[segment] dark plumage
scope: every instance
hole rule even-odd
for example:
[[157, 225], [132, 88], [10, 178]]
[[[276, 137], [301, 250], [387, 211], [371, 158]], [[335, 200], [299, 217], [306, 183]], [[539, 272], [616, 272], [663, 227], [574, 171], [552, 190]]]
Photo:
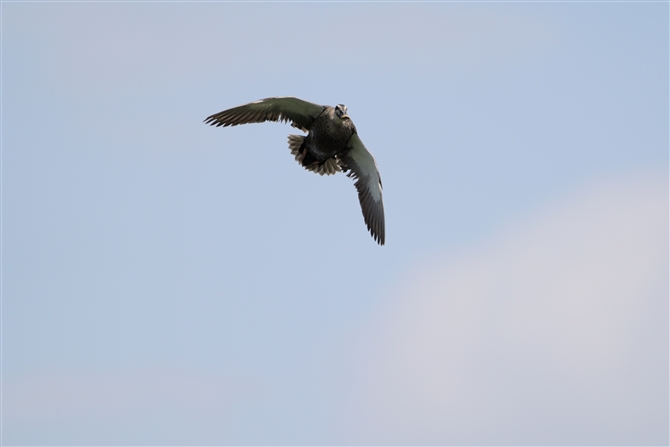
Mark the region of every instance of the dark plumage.
[[347, 114], [347, 107], [341, 104], [335, 107], [318, 105], [292, 97], [275, 97], [261, 100], [226, 110], [208, 117], [204, 122], [218, 127], [270, 121], [289, 121], [291, 125], [307, 133], [307, 135], [288, 135], [289, 148], [297, 161], [308, 170], [323, 175], [330, 175], [340, 171], [346, 172], [348, 176], [354, 178], [365, 222], [373, 238], [382, 246], [385, 242], [385, 228], [381, 181], [374, 158], [367, 150], [358, 136], [355, 126]]

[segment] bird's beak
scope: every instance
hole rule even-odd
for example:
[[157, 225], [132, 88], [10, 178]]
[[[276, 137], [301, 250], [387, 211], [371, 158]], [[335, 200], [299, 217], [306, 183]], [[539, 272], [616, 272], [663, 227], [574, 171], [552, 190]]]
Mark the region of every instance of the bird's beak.
[[345, 114], [344, 116], [343, 114], [341, 118], [342, 120], [349, 119], [351, 118], [349, 116]]

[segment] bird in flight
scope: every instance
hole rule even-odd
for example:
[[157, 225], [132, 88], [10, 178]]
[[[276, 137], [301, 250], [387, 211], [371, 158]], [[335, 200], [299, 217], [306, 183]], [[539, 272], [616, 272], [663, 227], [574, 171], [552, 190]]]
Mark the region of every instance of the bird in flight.
[[374, 157], [365, 147], [359, 137], [356, 128], [347, 113], [347, 107], [341, 103], [334, 107], [315, 104], [293, 97], [273, 97], [232, 108], [209, 116], [203, 121], [213, 126], [222, 127], [269, 121], [290, 122], [292, 126], [301, 130], [308, 135], [288, 135], [289, 148], [296, 161], [306, 169], [321, 175], [331, 175], [341, 171], [354, 179], [365, 223], [372, 236], [378, 244], [385, 245], [385, 225], [382, 195], [382, 183]]

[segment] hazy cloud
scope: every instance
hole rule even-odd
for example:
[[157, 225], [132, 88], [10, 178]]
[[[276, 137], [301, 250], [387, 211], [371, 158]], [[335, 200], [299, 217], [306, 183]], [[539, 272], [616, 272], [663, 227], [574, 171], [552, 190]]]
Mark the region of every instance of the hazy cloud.
[[421, 266], [409, 278], [392, 308], [375, 323], [359, 348], [360, 374], [351, 379], [353, 393], [348, 402], [349, 426], [355, 434], [347, 442], [381, 444], [607, 444], [611, 445], [668, 444], [668, 178], [659, 175], [599, 185], [509, 229], [474, 252]]

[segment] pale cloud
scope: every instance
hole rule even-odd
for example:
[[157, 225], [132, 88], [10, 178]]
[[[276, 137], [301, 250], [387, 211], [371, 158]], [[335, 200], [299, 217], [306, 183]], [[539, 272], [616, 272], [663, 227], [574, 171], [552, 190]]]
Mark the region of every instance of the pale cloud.
[[344, 442], [383, 444], [628, 444], [668, 444], [668, 188], [666, 175], [653, 175], [613, 182], [603, 182], [511, 227], [475, 250], [424, 264], [407, 278], [393, 305], [377, 320], [359, 342], [356, 358], [361, 368], [350, 378]]

